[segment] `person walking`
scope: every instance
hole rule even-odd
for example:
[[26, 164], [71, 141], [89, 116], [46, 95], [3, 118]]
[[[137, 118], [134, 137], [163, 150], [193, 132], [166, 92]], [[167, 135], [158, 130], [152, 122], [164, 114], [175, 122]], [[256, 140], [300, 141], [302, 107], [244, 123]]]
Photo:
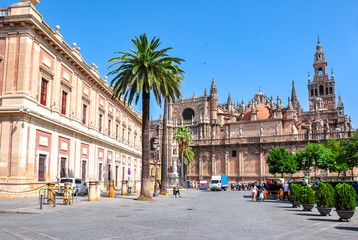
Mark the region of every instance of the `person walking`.
[[284, 191], [283, 200], [287, 199], [288, 200], [289, 185], [289, 184], [287, 181], [284, 185]]
[[176, 198], [178, 194], [179, 197], [181, 197], [180, 194], [179, 188], [180, 189], [178, 184], [176, 184], [176, 186], [174, 188], [174, 194]]
[[252, 201], [256, 202], [257, 193], [258, 189], [255, 184], [254, 184], [251, 191], [252, 195]]

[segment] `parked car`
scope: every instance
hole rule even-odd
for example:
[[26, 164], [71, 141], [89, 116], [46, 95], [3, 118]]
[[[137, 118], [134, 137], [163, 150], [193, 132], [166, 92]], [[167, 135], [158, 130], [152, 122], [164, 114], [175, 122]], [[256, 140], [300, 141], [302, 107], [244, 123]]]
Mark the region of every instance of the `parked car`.
[[60, 178], [59, 185], [60, 189], [62, 189], [66, 186], [65, 185], [66, 182], [71, 183], [71, 188], [74, 194], [81, 195], [87, 195], [88, 193], [88, 188], [85, 181], [79, 178]]

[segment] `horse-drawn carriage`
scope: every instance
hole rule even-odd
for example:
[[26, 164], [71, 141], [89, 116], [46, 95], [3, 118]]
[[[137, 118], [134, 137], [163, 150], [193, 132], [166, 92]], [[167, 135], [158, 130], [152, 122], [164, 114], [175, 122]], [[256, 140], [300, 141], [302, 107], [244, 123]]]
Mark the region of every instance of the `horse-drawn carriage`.
[[283, 188], [283, 179], [276, 178], [274, 179], [268, 179], [266, 180], [265, 199], [269, 199], [271, 196], [271, 198], [283, 200], [284, 193]]

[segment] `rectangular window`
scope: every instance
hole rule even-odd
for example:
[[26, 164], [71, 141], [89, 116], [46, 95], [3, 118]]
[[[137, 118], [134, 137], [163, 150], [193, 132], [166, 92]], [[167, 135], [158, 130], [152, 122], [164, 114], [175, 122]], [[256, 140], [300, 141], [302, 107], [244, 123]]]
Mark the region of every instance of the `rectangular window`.
[[47, 81], [44, 79], [42, 79], [41, 84], [40, 102], [40, 104], [44, 105], [45, 106], [46, 106], [47, 100], [47, 93], [48, 85], [48, 81]]
[[99, 131], [102, 132], [102, 127], [103, 115], [101, 114], [99, 114]]
[[232, 152], [232, 157], [237, 157], [237, 152], [238, 151], [234, 150]]
[[43, 154], [41, 154], [39, 155], [38, 170], [38, 181], [45, 181], [46, 179], [45, 172], [46, 174], [46, 160], [47, 156]]
[[82, 111], [83, 109], [82, 114], [82, 124], [86, 124], [87, 114], [87, 105], [85, 104], [83, 104], [83, 108]]
[[99, 174], [98, 179], [101, 180], [102, 180], [102, 163], [99, 163]]
[[85, 180], [86, 178], [86, 161], [82, 161], [82, 179]]
[[60, 172], [60, 178], [64, 178], [67, 177], [66, 164], [66, 160], [68, 159], [61, 157], [61, 161], [60, 165], [61, 163]]
[[119, 124], [116, 124], [116, 138], [118, 141], [119, 133]]
[[112, 173], [111, 168], [111, 164], [108, 164], [108, 181], [112, 180]]
[[67, 97], [68, 93], [64, 91], [62, 91], [61, 107], [61, 113], [64, 115], [66, 115], [67, 101]]
[[112, 135], [111, 134], [111, 125], [112, 123], [110, 119], [108, 121], [108, 136]]

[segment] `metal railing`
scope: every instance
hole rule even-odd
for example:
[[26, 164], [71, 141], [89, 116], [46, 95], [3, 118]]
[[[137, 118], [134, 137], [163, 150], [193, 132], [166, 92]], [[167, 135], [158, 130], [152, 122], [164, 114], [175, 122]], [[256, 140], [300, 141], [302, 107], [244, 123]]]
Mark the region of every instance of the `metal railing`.
[[194, 140], [191, 142], [191, 146], [216, 145], [231, 144], [239, 144], [262, 143], [283, 142], [316, 141], [332, 139], [346, 139], [352, 136], [352, 132], [344, 131], [319, 131], [321, 132], [306, 133], [292, 134], [282, 135], [262, 136], [246, 137], [224, 138], [220, 138], [204, 139]]

